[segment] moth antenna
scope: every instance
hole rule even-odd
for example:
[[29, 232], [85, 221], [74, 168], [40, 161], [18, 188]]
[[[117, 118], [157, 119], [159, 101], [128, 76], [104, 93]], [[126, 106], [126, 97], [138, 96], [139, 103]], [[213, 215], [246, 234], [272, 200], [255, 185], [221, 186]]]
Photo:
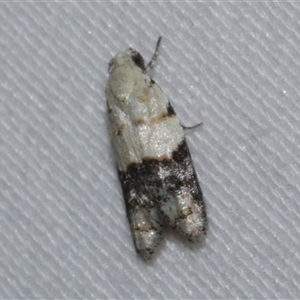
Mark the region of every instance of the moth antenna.
[[155, 52], [154, 53], [151, 60], [150, 60], [145, 69], [145, 72], [148, 73], [154, 66], [156, 60], [158, 56], [160, 44], [162, 37], [163, 36], [159, 36], [158, 40], [156, 44]]

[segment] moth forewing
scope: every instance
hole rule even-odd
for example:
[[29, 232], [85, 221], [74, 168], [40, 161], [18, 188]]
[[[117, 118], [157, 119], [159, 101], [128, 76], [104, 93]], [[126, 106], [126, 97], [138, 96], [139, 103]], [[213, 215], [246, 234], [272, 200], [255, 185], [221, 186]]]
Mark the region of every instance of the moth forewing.
[[145, 67], [143, 57], [136, 51], [130, 48], [117, 54], [109, 63], [110, 76], [106, 86], [106, 96], [109, 115], [112, 142], [116, 158], [119, 175], [123, 191], [129, 221], [134, 243], [138, 253], [145, 259], [149, 259], [163, 236], [163, 228], [165, 224], [175, 228], [190, 241], [199, 241], [205, 236], [207, 222], [204, 201], [184, 135], [183, 129], [171, 105], [160, 88], [151, 78], [148, 73], [154, 65], [158, 52], [161, 36], [157, 43], [156, 49], [151, 61]]

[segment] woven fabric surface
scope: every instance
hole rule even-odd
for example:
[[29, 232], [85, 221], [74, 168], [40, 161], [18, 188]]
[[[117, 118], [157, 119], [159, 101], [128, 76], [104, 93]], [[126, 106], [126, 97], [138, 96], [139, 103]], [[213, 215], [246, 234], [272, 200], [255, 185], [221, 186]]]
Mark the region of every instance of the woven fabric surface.
[[[3, 1], [0, 5], [0, 252], [0, 299], [50, 298], [147, 299], [251, 298], [300, 299], [300, 136], [299, 110], [300, 106], [300, 2], [156, 2], [91, 1], [57, 2], [24, 1], [16, 3]], [[106, 103], [104, 93], [109, 59], [130, 46], [140, 51], [146, 61], [150, 59], [159, 35], [163, 36], [159, 58], [151, 75], [162, 88], [185, 126], [191, 126], [202, 121], [204, 126], [186, 132], [195, 167], [202, 187], [208, 214], [209, 228], [205, 244], [199, 247], [184, 241], [168, 229], [164, 241], [152, 260], [146, 263], [137, 256], [133, 245], [107, 127]]]

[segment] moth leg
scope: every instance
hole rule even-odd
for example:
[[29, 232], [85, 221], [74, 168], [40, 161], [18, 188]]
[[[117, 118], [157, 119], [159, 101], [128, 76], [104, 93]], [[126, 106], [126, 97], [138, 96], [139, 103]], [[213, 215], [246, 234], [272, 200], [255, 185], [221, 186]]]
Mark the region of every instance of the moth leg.
[[145, 69], [145, 72], [148, 73], [154, 66], [156, 60], [158, 56], [160, 43], [162, 38], [162, 36], [160, 36], [157, 41], [155, 51], [152, 57], [152, 58], [147, 65]]
[[181, 124], [181, 127], [185, 130], [189, 130], [194, 129], [204, 124], [201, 122], [197, 124], [192, 126], [185, 126]]

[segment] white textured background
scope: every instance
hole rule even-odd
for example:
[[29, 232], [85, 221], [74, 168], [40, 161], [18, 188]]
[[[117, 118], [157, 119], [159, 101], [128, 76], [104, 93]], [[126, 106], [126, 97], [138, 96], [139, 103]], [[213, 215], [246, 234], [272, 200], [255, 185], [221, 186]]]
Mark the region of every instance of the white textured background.
[[[17, 3], [0, 1], [0, 264], [0, 298], [128, 298], [159, 299], [234, 298], [300, 298], [300, 126], [299, 122], [300, 92], [300, 2], [172, 2], [51, 2], [26, 1]], [[197, 248], [185, 243], [169, 230], [165, 240], [152, 262], [145, 263], [135, 254], [108, 134], [104, 89], [107, 78], [107, 62], [118, 52], [132, 46], [143, 54], [146, 60], [151, 58], [158, 35], [163, 36], [160, 56], [152, 75], [172, 102], [183, 124], [190, 126], [202, 120], [204, 126], [186, 133], [207, 205], [209, 229], [205, 245]]]

